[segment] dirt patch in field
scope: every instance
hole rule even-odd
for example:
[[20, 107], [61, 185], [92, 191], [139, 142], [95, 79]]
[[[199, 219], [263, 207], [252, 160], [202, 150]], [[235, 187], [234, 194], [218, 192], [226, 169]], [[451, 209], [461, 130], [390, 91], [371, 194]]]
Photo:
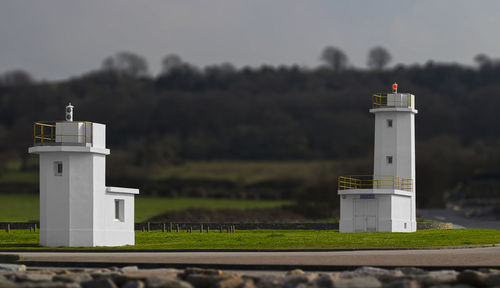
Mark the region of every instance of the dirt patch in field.
[[215, 210], [199, 208], [188, 209], [179, 211], [171, 211], [152, 217], [147, 221], [154, 222], [172, 222], [195, 223], [298, 223], [311, 222], [311, 219], [283, 208], [273, 208], [240, 210], [236, 209], [219, 209]]

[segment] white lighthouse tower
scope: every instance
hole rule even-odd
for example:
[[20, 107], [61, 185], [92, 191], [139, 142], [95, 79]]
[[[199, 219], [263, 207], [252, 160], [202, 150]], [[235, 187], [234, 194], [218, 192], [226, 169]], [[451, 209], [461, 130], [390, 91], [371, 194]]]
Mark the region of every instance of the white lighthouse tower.
[[139, 194], [139, 190], [135, 189], [105, 186], [105, 166], [106, 156], [110, 154], [110, 150], [106, 148], [105, 125], [97, 123], [82, 121], [73, 121], [73, 107], [70, 103], [66, 108], [66, 121], [47, 121], [35, 122], [33, 128], [33, 147], [28, 148], [29, 153], [40, 154], [40, 244], [44, 246], [111, 246], [134, 245], [134, 195]]
[[362, 175], [340, 176], [338, 180], [338, 193], [340, 197], [340, 232], [416, 232], [415, 163], [415, 124], [414, 119], [416, 112], [414, 95], [406, 93], [398, 93], [396, 82], [391, 93], [373, 94], [372, 101], [373, 108], [369, 111], [375, 115], [374, 175]]

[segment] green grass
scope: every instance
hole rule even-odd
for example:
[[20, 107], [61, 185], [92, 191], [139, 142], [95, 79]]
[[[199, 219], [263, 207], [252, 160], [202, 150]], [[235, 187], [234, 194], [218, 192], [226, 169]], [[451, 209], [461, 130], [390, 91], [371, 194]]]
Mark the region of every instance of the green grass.
[[[188, 208], [207, 208], [214, 209], [227, 208], [240, 209], [265, 208], [281, 206], [290, 203], [289, 201], [270, 201], [258, 200], [226, 199], [185, 198], [174, 198], [146, 197], [138, 195], [135, 199], [135, 222], [141, 222], [145, 221], [151, 217], [166, 211], [182, 210]], [[27, 194], [0, 194], [0, 222], [23, 222], [32, 220], [39, 221], [39, 196]]]
[[189, 208], [203, 208], [218, 209], [225, 208], [238, 209], [242, 210], [256, 208], [267, 208], [283, 206], [292, 202], [288, 201], [276, 201], [254, 200], [232, 199], [218, 199], [196, 198], [166, 198], [144, 197], [138, 196], [140, 197], [136, 197], [135, 206], [135, 216], [136, 222], [142, 222], [160, 213], [167, 211], [177, 211]]
[[[495, 244], [500, 243], [500, 231], [483, 229], [454, 229], [452, 230], [422, 230], [415, 233], [341, 233], [337, 231], [279, 230], [274, 231], [266, 230], [235, 231], [237, 233], [221, 233], [214, 231], [207, 233], [194, 232], [190, 233], [183, 232], [163, 233], [159, 231], [145, 232], [136, 231], [136, 245], [120, 247], [130, 249], [255, 249], [327, 249], [378, 248], [397, 248], [420, 247], [453, 246], [483, 244]], [[40, 248], [38, 244], [38, 233], [31, 233], [25, 230], [12, 230], [10, 234], [0, 230], [0, 249], [10, 248], [14, 249], [29, 248], [35, 249]]]
[[27, 194], [0, 194], [0, 222], [24, 222], [32, 220], [37, 222], [39, 219], [39, 195]]

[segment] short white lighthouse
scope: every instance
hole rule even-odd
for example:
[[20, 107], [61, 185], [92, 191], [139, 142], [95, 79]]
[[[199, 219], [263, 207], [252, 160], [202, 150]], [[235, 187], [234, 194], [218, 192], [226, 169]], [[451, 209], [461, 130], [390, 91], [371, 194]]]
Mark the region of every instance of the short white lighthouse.
[[29, 153], [40, 154], [40, 244], [44, 246], [111, 246], [134, 245], [135, 241], [134, 230], [134, 195], [139, 194], [139, 190], [135, 189], [105, 186], [105, 167], [106, 155], [110, 155], [110, 150], [106, 148], [105, 125], [97, 123], [82, 121], [73, 121], [73, 107], [70, 103], [66, 108], [66, 116], [64, 121], [47, 121], [35, 122], [33, 126], [33, 147], [29, 147]]
[[416, 112], [414, 95], [406, 93], [398, 93], [396, 82], [391, 93], [373, 94], [372, 99], [373, 108], [369, 111], [375, 115], [374, 169], [373, 175], [362, 175], [340, 176], [338, 180], [338, 193], [340, 197], [340, 232], [416, 232], [415, 163], [415, 124], [414, 119]]

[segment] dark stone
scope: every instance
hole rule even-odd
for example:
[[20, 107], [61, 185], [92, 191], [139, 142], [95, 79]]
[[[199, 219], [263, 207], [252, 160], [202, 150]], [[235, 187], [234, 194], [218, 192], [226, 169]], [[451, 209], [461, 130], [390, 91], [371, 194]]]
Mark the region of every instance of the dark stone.
[[120, 288], [144, 288], [146, 287], [144, 282], [140, 281], [130, 281], [126, 283]]
[[421, 275], [426, 273], [423, 269], [412, 267], [400, 267], [400, 268], [395, 269], [400, 271], [404, 274], [410, 276]]
[[184, 275], [186, 276], [194, 274], [194, 275], [199, 274], [206, 275], [219, 276], [223, 274], [224, 273], [220, 270], [211, 269], [193, 268], [186, 268], [184, 271]]
[[402, 277], [406, 274], [399, 270], [390, 270], [372, 267], [362, 267], [350, 272], [345, 272], [341, 273], [340, 278], [352, 278], [369, 276], [374, 277], [383, 282], [388, 281]]
[[289, 275], [285, 277], [284, 276], [283, 282], [284, 280], [285, 285], [289, 286], [294, 287], [298, 285], [303, 283], [307, 283], [311, 281], [312, 279], [316, 277], [316, 274], [297, 274], [293, 275]]
[[426, 286], [438, 285], [445, 284], [453, 284], [457, 282], [457, 280], [458, 272], [457, 272], [453, 270], [443, 270], [439, 271], [433, 271], [426, 273], [427, 274], [417, 276], [416, 279], [418, 281]]
[[190, 283], [180, 280], [169, 279], [159, 278], [154, 276], [146, 279], [146, 283], [148, 288], [193, 288], [193, 287]]
[[14, 263], [18, 261], [22, 260], [25, 258], [21, 255], [15, 254], [0, 254], [0, 263]]
[[118, 287], [112, 280], [108, 278], [109, 279], [102, 279], [90, 281], [81, 282], [80, 284], [82, 288], [118, 288]]
[[496, 274], [491, 274], [485, 277], [484, 281], [488, 286], [500, 286], [500, 273], [494, 273]]
[[0, 287], [13, 287], [15, 285], [12, 281], [8, 280], [5, 276], [1, 275], [0, 276]]
[[457, 277], [457, 281], [460, 283], [464, 283], [479, 287], [486, 286], [486, 281], [485, 283], [486, 276], [484, 273], [472, 270], [467, 270], [460, 272]]
[[338, 288], [377, 288], [382, 286], [382, 284], [379, 280], [374, 277], [368, 276], [370, 277], [359, 277], [347, 279], [342, 279], [334, 280], [333, 283], [333, 287]]
[[197, 288], [210, 288], [215, 287], [218, 281], [215, 277], [211, 275], [201, 274], [189, 274], [185, 279], [185, 280]]
[[52, 281], [53, 277], [54, 276], [47, 274], [43, 274], [28, 273], [24, 274], [20, 274], [16, 275], [17, 280], [20, 282], [35, 282], [33, 283], [42, 282], [48, 282]]
[[85, 273], [73, 273], [69, 274], [57, 275], [53, 277], [53, 281], [69, 283], [80, 282], [92, 281], [93, 279], [89, 274]]
[[333, 288], [333, 281], [339, 279], [339, 277], [338, 273], [329, 273], [331, 274], [320, 273], [312, 282], [313, 286], [323, 287], [328, 288]]
[[384, 288], [419, 288], [421, 287], [417, 281], [413, 280], [405, 279], [400, 279], [402, 280], [398, 280], [390, 282], [384, 285]]

